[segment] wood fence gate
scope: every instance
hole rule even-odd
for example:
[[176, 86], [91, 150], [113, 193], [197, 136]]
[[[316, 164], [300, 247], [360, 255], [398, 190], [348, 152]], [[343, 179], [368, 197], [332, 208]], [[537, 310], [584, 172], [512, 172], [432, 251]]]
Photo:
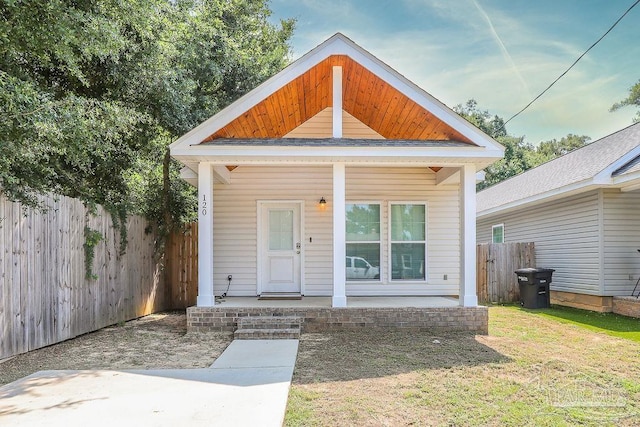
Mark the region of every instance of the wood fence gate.
[[184, 230], [180, 232], [174, 232], [170, 237], [167, 243], [166, 254], [166, 275], [167, 281], [171, 289], [172, 309], [185, 309], [190, 306], [196, 305], [197, 299], [198, 283], [198, 223], [194, 222], [185, 226]]
[[535, 267], [535, 248], [534, 243], [508, 243], [498, 244], [491, 243], [477, 245], [477, 291], [479, 302], [484, 303], [507, 303], [519, 301], [519, 287], [515, 270], [528, 267]]

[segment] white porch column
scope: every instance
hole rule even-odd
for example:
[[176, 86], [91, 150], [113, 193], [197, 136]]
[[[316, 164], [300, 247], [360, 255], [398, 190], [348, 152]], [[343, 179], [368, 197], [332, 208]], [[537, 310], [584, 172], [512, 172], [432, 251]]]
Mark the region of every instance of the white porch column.
[[198, 286], [197, 307], [207, 307], [215, 305], [215, 300], [213, 286], [213, 208], [212, 200], [213, 198], [213, 169], [211, 163], [200, 162], [198, 168], [198, 197], [199, 201], [198, 214]]
[[333, 290], [332, 307], [346, 307], [347, 303], [346, 296], [346, 219], [346, 208], [345, 204], [346, 190], [345, 164], [334, 164], [333, 167]]
[[461, 278], [459, 294], [459, 302], [461, 306], [468, 307], [474, 307], [478, 305], [476, 286], [476, 172], [475, 165], [471, 164], [467, 164], [460, 168], [460, 204], [461, 214], [460, 218], [461, 240]]

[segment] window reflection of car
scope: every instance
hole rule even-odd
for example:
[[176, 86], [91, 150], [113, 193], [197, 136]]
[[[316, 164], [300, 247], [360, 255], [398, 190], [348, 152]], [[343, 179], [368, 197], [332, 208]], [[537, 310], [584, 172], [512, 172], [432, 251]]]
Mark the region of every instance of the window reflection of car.
[[380, 275], [379, 267], [372, 266], [367, 260], [361, 257], [355, 257], [348, 256], [346, 259], [346, 279], [379, 279]]

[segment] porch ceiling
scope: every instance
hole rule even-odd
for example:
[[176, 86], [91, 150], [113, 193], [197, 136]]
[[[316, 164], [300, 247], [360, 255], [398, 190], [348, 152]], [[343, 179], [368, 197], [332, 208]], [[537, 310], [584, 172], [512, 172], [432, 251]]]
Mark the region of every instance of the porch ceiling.
[[342, 66], [343, 70], [342, 105], [344, 110], [385, 138], [394, 140], [455, 141], [475, 146], [471, 140], [415, 102], [385, 81], [346, 55], [331, 55], [288, 83], [218, 130], [206, 137], [202, 142], [218, 141], [219, 138], [232, 139], [254, 139], [281, 138], [326, 108], [333, 106], [332, 87], [332, 78], [333, 66]]

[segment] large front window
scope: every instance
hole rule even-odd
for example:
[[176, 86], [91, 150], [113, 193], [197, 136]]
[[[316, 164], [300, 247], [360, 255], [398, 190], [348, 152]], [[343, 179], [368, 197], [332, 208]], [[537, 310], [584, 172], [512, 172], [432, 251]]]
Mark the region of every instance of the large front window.
[[426, 206], [422, 204], [391, 204], [391, 219], [390, 230], [391, 240], [391, 266], [392, 280], [425, 280], [426, 250]]
[[346, 204], [346, 279], [350, 281], [375, 280], [380, 280], [380, 241], [381, 237], [380, 228], [380, 204]]

